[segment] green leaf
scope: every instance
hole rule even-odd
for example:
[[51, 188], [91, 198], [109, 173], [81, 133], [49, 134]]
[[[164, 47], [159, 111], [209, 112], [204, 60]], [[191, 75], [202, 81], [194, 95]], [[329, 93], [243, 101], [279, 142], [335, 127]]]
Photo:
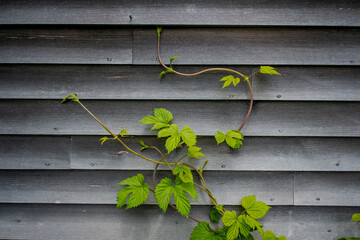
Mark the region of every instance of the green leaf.
[[212, 232], [208, 222], [200, 222], [194, 229], [191, 235], [190, 240], [226, 240], [226, 236], [224, 231], [221, 229], [214, 230], [214, 232]]
[[158, 38], [160, 38], [162, 31], [162, 27], [157, 27]]
[[153, 124], [155, 125], [151, 128], [153, 129], [151, 130], [164, 128], [169, 126], [169, 122], [173, 119], [173, 116], [171, 112], [163, 108], [154, 108], [154, 116], [149, 116], [145, 117], [139, 121], [144, 124]]
[[235, 78], [233, 81], [233, 85], [236, 86], [240, 81], [240, 79], [239, 78]]
[[360, 221], [360, 214], [354, 214], [352, 217], [351, 221]]
[[254, 219], [248, 215], [247, 216], [246, 214], [244, 219], [246, 224], [250, 226], [252, 230], [257, 230], [259, 231], [262, 236], [263, 234], [262, 226], [264, 226], [258, 222]]
[[239, 230], [242, 235], [246, 237], [248, 237], [250, 233], [250, 227], [245, 221], [245, 215], [240, 215], [237, 220], [239, 228]]
[[169, 123], [172, 119], [173, 121], [173, 116], [171, 112], [163, 108], [154, 108], [154, 116], [162, 123]]
[[101, 147], [105, 141], [109, 140], [109, 138], [105, 136], [105, 137], [99, 139], [100, 142], [101, 140]]
[[228, 230], [226, 234], [227, 239], [229, 240], [233, 240], [237, 238], [238, 238], [240, 231], [240, 223], [237, 221], [235, 221], [234, 224], [231, 225]]
[[187, 183], [193, 183], [193, 176], [191, 170], [186, 166], [179, 166], [175, 168], [173, 172], [175, 174], [173, 175], [178, 175], [182, 182]]
[[169, 153], [175, 149], [176, 149], [176, 148], [180, 142], [180, 136], [178, 135], [174, 135], [170, 137], [166, 140], [165, 146], [168, 151], [168, 153]]
[[246, 211], [251, 217], [255, 219], [259, 219], [265, 216], [267, 212], [271, 207], [267, 206], [264, 202], [260, 201], [257, 201], [254, 205], [247, 209], [246, 210]]
[[176, 58], [177, 60], [178, 56], [173, 56], [175, 57], [170, 58], [170, 67], [172, 70], [172, 63]]
[[236, 211], [231, 211], [233, 212], [227, 211], [225, 211], [225, 212], [222, 219], [223, 223], [225, 226], [229, 226], [233, 225], [236, 221], [237, 220], [236, 215]]
[[179, 134], [178, 133], [178, 128], [177, 124], [173, 124], [168, 128], [163, 129], [158, 132], [158, 136], [159, 138], [163, 137], [167, 137], [175, 135]]
[[264, 231], [263, 240], [286, 240], [288, 239], [284, 236], [282, 236], [276, 237], [276, 236], [272, 231], [269, 230], [265, 232]]
[[236, 130], [228, 130], [225, 137], [226, 142], [228, 145], [229, 146], [234, 149], [240, 148], [243, 144], [242, 141], [244, 138], [244, 136], [240, 131]]
[[126, 201], [127, 200], [128, 200], [126, 209], [133, 208], [138, 206], [144, 202], [147, 198], [149, 193], [149, 187], [147, 183], [143, 184], [144, 180], [144, 176], [142, 174], [138, 174], [138, 175], [128, 178], [117, 184], [120, 185], [130, 185], [120, 190], [117, 197], [117, 208], [119, 208], [125, 205]]
[[218, 211], [216, 206], [213, 206], [211, 210], [210, 211], [209, 216], [211, 221], [218, 223], [220, 219], [221, 215], [219, 211]]
[[252, 195], [244, 197], [241, 200], [241, 204], [244, 209], [245, 207], [245, 211], [246, 210], [250, 208], [255, 204], [256, 200], [256, 196]]
[[199, 152], [201, 149], [200, 147], [192, 146], [190, 147], [189, 147], [188, 151], [187, 156], [194, 158], [198, 158], [199, 159], [201, 157], [205, 157], [205, 155], [203, 153]]
[[225, 141], [225, 137], [226, 138], [224, 133], [220, 132], [222, 131], [217, 131], [216, 135], [215, 133], [215, 138], [217, 142], [217, 144], [223, 143], [221, 142]]
[[169, 153], [175, 149], [177, 147], [181, 140], [180, 135], [178, 132], [178, 126], [175, 124], [173, 124], [168, 128], [163, 129], [158, 132], [158, 136], [159, 138], [164, 137], [169, 137], [166, 141], [165, 146]]
[[71, 101], [75, 102], [79, 102], [79, 100], [76, 95], [77, 94], [73, 94], [66, 96], [61, 102], [61, 104], [65, 103], [69, 101], [70, 98], [71, 100]]
[[235, 80], [234, 76], [230, 75], [225, 77], [224, 77], [219, 81], [224, 81], [223, 87], [221, 88], [224, 88], [230, 85]]
[[184, 183], [177, 177], [175, 181], [175, 185], [172, 185], [172, 181], [168, 178], [162, 179], [160, 183], [156, 186], [155, 191], [155, 196], [160, 207], [165, 213], [171, 198], [172, 194], [174, 194], [175, 204], [180, 214], [184, 215], [184, 216], [188, 217], [191, 208], [189, 199], [185, 193], [186, 192], [197, 201], [197, 193], [192, 183]]
[[274, 68], [270, 66], [261, 66], [259, 71], [261, 71], [259, 72], [265, 74], [278, 75], [282, 75], [276, 71], [275, 68]]
[[171, 73], [174, 71], [171, 69], [167, 69], [169, 70], [163, 71], [161, 72], [158, 77], [159, 79], [160, 81], [166, 74]]
[[190, 127], [186, 126], [184, 126], [181, 131], [180, 134], [180, 135], [182, 139], [185, 143], [186, 145], [190, 147], [196, 144], [197, 140], [196, 139], [196, 134], [192, 131]]
[[128, 129], [122, 129], [118, 135], [120, 135], [122, 137], [125, 135], [123, 134], [128, 134]]

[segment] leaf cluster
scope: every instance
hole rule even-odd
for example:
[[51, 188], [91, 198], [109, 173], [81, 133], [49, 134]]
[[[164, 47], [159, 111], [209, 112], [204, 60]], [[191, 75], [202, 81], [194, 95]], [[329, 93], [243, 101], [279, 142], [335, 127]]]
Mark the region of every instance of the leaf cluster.
[[117, 184], [120, 185], [129, 185], [126, 187], [122, 188], [119, 192], [117, 196], [117, 208], [120, 208], [125, 205], [127, 200], [127, 205], [126, 209], [133, 208], [134, 208], [140, 205], [147, 199], [149, 192], [149, 187], [147, 183], [143, 183], [144, 181], [144, 176], [141, 174], [137, 174], [137, 175], [126, 179]]
[[226, 134], [222, 133], [221, 131], [217, 131], [216, 135], [215, 133], [215, 138], [217, 142], [217, 144], [219, 144], [225, 141], [229, 147], [233, 148], [234, 149], [240, 148], [243, 145], [242, 140], [244, 140], [244, 136], [240, 131], [236, 130], [228, 130]]

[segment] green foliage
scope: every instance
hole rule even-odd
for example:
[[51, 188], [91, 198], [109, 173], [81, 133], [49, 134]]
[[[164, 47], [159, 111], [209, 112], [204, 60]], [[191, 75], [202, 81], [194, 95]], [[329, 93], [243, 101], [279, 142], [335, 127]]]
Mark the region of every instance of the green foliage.
[[171, 73], [174, 71], [171, 69], [167, 69], [169, 70], [163, 71], [161, 72], [158, 77], [159, 79], [160, 81], [166, 74]]
[[169, 137], [167, 138], [165, 146], [169, 153], [175, 149], [178, 145], [179, 144], [181, 139], [185, 142], [184, 143], [190, 147], [196, 144], [196, 134], [192, 131], [190, 127], [186, 126], [183, 127], [180, 133], [179, 132], [177, 124], [173, 124], [168, 127], [170, 128], [165, 128], [161, 130], [157, 133], [159, 138], [164, 137]]
[[351, 221], [355, 221], [359, 222], [360, 225], [360, 214], [354, 214], [352, 217]]
[[118, 135], [121, 135], [119, 136], [124, 137], [124, 134], [128, 134], [128, 129], [122, 129]]
[[240, 78], [235, 78], [234, 76], [230, 75], [225, 77], [224, 77], [219, 81], [223, 81], [224, 83], [222, 88], [224, 88], [230, 85], [231, 83], [235, 86], [240, 82]]
[[67, 96], [61, 101], [61, 104], [68, 102], [68, 101], [77, 102], [79, 103], [79, 99], [77, 98], [76, 94], [72, 94]]
[[220, 219], [221, 215], [217, 207], [215, 206], [214, 205], [210, 211], [209, 216], [211, 221], [218, 223]]
[[200, 222], [194, 229], [191, 235], [190, 240], [227, 240], [224, 230], [220, 229], [218, 229], [213, 232], [212, 232], [208, 222]]
[[288, 239], [284, 236], [282, 236], [276, 237], [276, 235], [271, 231], [267, 231], [265, 232], [264, 232], [263, 236], [263, 240], [286, 240]]
[[282, 75], [276, 71], [275, 68], [274, 68], [270, 66], [261, 66], [259, 71], [261, 71], [259, 72], [263, 74], [278, 75]]
[[360, 240], [360, 238], [355, 237], [353, 238], [341, 238], [337, 240]]
[[169, 123], [173, 118], [173, 116], [171, 112], [163, 108], [154, 108], [153, 110], [154, 112], [154, 116], [149, 116], [145, 117], [139, 121], [144, 124], [154, 124], [154, 127], [153, 125], [152, 130], [157, 129], [161, 129], [167, 127], [169, 127]]
[[175, 168], [173, 172], [175, 174], [173, 175], [178, 175], [182, 182], [187, 183], [193, 183], [193, 175], [190, 169], [186, 166], [179, 166]]
[[[149, 187], [147, 183], [143, 184], [144, 180], [144, 176], [142, 174], [138, 174], [138, 175], [128, 178], [117, 184], [120, 185], [129, 185], [126, 187], [122, 188], [119, 192], [117, 196], [117, 208], [120, 208], [125, 205], [127, 198], [128, 200], [126, 209], [133, 208], [138, 206], [144, 202], [147, 198], [149, 193]], [[130, 195], [128, 199], [128, 197], [129, 193]]]
[[177, 58], [179, 57], [177, 56], [173, 56], [175, 57], [170, 58], [170, 67], [172, 70], [172, 62]]
[[180, 134], [181, 137], [185, 144], [190, 147], [196, 144], [197, 142], [196, 138], [196, 134], [192, 131], [190, 127], [186, 126], [184, 126], [181, 131]]
[[188, 148], [188, 151], [187, 156], [194, 158], [198, 158], [199, 159], [201, 157], [205, 157], [205, 155], [203, 153], [199, 152], [201, 149], [200, 147], [192, 146]]
[[162, 31], [162, 27], [157, 27], [158, 38], [160, 38]]
[[101, 147], [105, 141], [109, 140], [109, 138], [105, 136], [105, 137], [99, 139], [100, 142], [101, 140]]
[[244, 237], [248, 237], [250, 233], [250, 227], [245, 221], [245, 215], [239, 215], [237, 218], [235, 210], [231, 212], [226, 210], [222, 219], [223, 223], [225, 226], [229, 227], [226, 234], [228, 240], [233, 240], [239, 237], [239, 234], [243, 235]]
[[186, 183], [182, 182], [178, 176], [175, 180], [175, 185], [173, 185], [171, 179], [167, 178], [162, 179], [160, 183], [156, 186], [155, 191], [155, 195], [158, 205], [165, 213], [169, 203], [172, 196], [174, 194], [175, 204], [180, 214], [187, 217], [189, 216], [191, 205], [190, 207], [190, 202], [185, 192], [189, 194], [191, 197], [197, 201], [197, 193], [194, 187], [194, 184], [190, 183]]
[[219, 144], [225, 141], [226, 141], [227, 145], [232, 148], [235, 149], [239, 148], [243, 145], [242, 140], [244, 140], [244, 136], [240, 131], [236, 130], [228, 130], [226, 134], [226, 135], [220, 131], [217, 131], [216, 135], [215, 133], [215, 138], [217, 142], [217, 144]]

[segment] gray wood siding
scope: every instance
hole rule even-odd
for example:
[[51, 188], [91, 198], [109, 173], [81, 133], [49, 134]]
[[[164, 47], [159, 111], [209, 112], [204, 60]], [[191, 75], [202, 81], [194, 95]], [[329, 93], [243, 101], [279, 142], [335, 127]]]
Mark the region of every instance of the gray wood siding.
[[[198, 143], [209, 162], [204, 173], [208, 185], [220, 203], [237, 211], [242, 197], [253, 194], [272, 207], [265, 218], [261, 220], [266, 229], [294, 240], [304, 239], [335, 240], [341, 237], [360, 237], [358, 224], [350, 221], [352, 214], [360, 212], [360, 2], [355, 0], [344, 1], [240, 0], [163, 1], [65, 0], [14, 1], [0, 0], [0, 182], [0, 239], [157, 239], [188, 239], [196, 223], [185, 218], [170, 208], [165, 214], [155, 205], [156, 201], [151, 192], [145, 204], [137, 209], [115, 209], [116, 195], [121, 187], [115, 183], [141, 172], [151, 187], [154, 165], [128, 153], [117, 142], [109, 141], [100, 146], [99, 138], [108, 134], [76, 103], [60, 104], [61, 98], [75, 92], [86, 106], [115, 132], [126, 129], [149, 144], [164, 149], [164, 140], [156, 137], [156, 132], [137, 121], [150, 114], [155, 106], [171, 110], [179, 127], [190, 126], [199, 135]], [[224, 144], [217, 145], [213, 137], [217, 130], [237, 129], [248, 111], [249, 95], [247, 84], [222, 89], [221, 78], [231, 74], [220, 72], [212, 72], [189, 78], [169, 74], [159, 81], [158, 74], [163, 70], [156, 58], [156, 26], [163, 26], [161, 49], [162, 59], [167, 63], [170, 57], [177, 56], [173, 68], [190, 74], [209, 67], [229, 67], [249, 75], [258, 70], [260, 65], [275, 66], [282, 76], [258, 75], [251, 79], [255, 99], [253, 112], [242, 131], [245, 135], [244, 146], [238, 150], [231, 150]], [[200, 191], [198, 202], [192, 201], [191, 215], [207, 222], [212, 202]], [[159, 166], [157, 183], [162, 176], [172, 177], [166, 167]], [[179, 149], [167, 159], [174, 162], [187, 149]], [[183, 159], [188, 163], [200, 168], [205, 160]], [[135, 139], [125, 139], [129, 146], [140, 151], [140, 146]], [[158, 153], [149, 149], [142, 152], [153, 159], [159, 158]]]

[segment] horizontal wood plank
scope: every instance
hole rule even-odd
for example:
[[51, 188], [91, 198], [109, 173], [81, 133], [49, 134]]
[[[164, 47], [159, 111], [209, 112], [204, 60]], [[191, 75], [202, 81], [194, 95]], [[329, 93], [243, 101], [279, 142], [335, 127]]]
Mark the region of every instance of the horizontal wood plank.
[[76, 64], [132, 64], [132, 58], [131, 29], [86, 28], [66, 27], [51, 28], [47, 27], [43, 28], [31, 27], [26, 28], [22, 27], [17, 28], [2, 27], [0, 30], [0, 63], [42, 63], [61, 64], [65, 63]]
[[317, 205], [340, 206], [360, 206], [359, 198], [360, 200], [360, 172], [348, 173], [344, 174], [340, 173], [312, 173], [305, 172], [301, 173], [295, 173], [295, 186], [294, 184], [295, 191], [294, 195], [295, 201], [295, 205]]
[[[231, 73], [221, 72], [211, 72], [193, 77], [183, 77], [172, 74], [161, 80], [158, 79], [158, 74], [164, 69], [160, 66], [119, 66], [97, 65], [20, 65], [0, 65], [0, 79], [2, 87], [0, 89], [0, 98], [5, 99], [60, 99], [69, 94], [75, 92], [83, 99], [167, 99], [212, 100], [249, 99], [247, 83], [241, 83], [237, 88], [231, 87], [222, 89], [222, 84], [219, 80]], [[360, 68], [356, 67], [298, 66], [278, 66], [276, 70], [283, 74], [274, 76], [257, 74], [252, 81], [255, 100], [297, 100], [306, 101], [310, 100], [339, 101], [360, 101], [360, 82], [357, 78], [360, 74]], [[213, 66], [175, 66], [176, 70], [183, 72], [195, 72]], [[260, 67], [252, 67], [223, 66], [232, 68], [249, 75]]]
[[[41, 204], [0, 204], [0, 239], [62, 239], [66, 240], [73, 239], [115, 239], [147, 239], [151, 240], [188, 239], [197, 222], [186, 219], [171, 208], [165, 214], [157, 206], [142, 206], [138, 208], [128, 210], [122, 209], [117, 209], [113, 206], [103, 205], [63, 205]], [[358, 208], [348, 207], [284, 207], [272, 207], [264, 218], [260, 220], [266, 230], [271, 230], [278, 235], [285, 235], [289, 240], [306, 239], [338, 239], [342, 237], [354, 237], [360, 235], [358, 224], [350, 221], [352, 214], [358, 211]], [[202, 221], [209, 221], [208, 215], [210, 210], [210, 206], [194, 206], [191, 210], [191, 214]], [[239, 211], [238, 207], [227, 207], [227, 209]], [[255, 235], [256, 240], [262, 239], [259, 235]], [[213, 228], [222, 227], [211, 224]]]
[[[207, 64], [224, 65], [240, 64], [269, 65], [360, 65], [360, 48], [358, 43], [360, 39], [360, 30], [355, 28], [344, 28], [340, 29], [328, 28], [165, 28], [162, 33], [161, 52], [162, 58], [168, 62], [168, 59], [174, 56], [180, 56], [175, 60], [176, 64], [187, 64], [202, 65]], [[134, 41], [133, 62], [136, 64], [157, 64], [157, 55], [156, 48], [157, 34], [155, 29], [134, 29]]]
[[268, 1], [264, 0], [254, 2], [250, 0], [232, 1], [228, 0], [223, 1], [205, 0], [194, 2], [190, 0], [178, 1], [148, 1], [104, 0], [100, 3], [96, 1], [72, 0], [65, 0], [60, 3], [54, 0], [40, 1], [35, 4], [25, 0], [21, 1], [4, 1], [0, 8], [0, 24], [104, 24], [137, 25], [201, 25], [210, 26], [217, 25], [249, 26], [260, 25], [271, 26], [275, 25], [296, 26], [360, 26], [359, 10], [360, 6], [358, 1], [311, 1], [301, 0], [297, 1], [285, 0]]
[[[312, 138], [290, 137], [245, 137], [244, 145], [238, 150], [232, 150], [224, 143], [217, 146], [214, 137], [204, 137], [198, 139], [197, 146], [201, 147], [206, 157], [200, 160], [191, 158], [181, 160], [199, 168], [202, 167], [205, 159], [210, 159], [205, 170], [272, 171], [360, 171], [360, 151], [358, 147], [360, 143], [360, 138]], [[143, 160], [131, 154], [125, 153], [120, 151], [126, 151], [118, 142], [108, 141], [101, 146], [99, 141], [99, 137], [93, 136], [72, 136], [71, 161], [71, 168], [78, 169], [106, 169], [129, 170], [153, 170], [154, 164]], [[164, 148], [165, 140], [149, 137], [139, 137], [148, 145], [153, 145], [166, 152]], [[167, 157], [167, 161], [174, 162], [187, 153], [187, 147], [174, 152]], [[126, 144], [131, 148], [139, 152], [140, 144], [134, 139], [125, 139]], [[141, 152], [146, 156], [156, 160], [160, 159], [159, 154], [155, 151], [149, 149]], [[159, 169], [167, 170], [167, 166], [160, 166]]]
[[[117, 183], [127, 178], [135, 175], [140, 172], [136, 171], [57, 171], [0, 171], [0, 177], [2, 184], [0, 188], [0, 202], [5, 203], [56, 203], [97, 204], [115, 204], [117, 194], [121, 188]], [[204, 177], [207, 185], [219, 203], [230, 205], [238, 205], [242, 197], [249, 195], [254, 195], [265, 200], [268, 204], [277, 205], [293, 205], [293, 174], [285, 172], [219, 172], [213, 171], [204, 173]], [[199, 205], [211, 204], [211, 202], [206, 194], [198, 189], [198, 202], [191, 200], [192, 204]], [[152, 188], [152, 171], [146, 171], [141, 173], [145, 176], [145, 180]], [[159, 171], [157, 179], [157, 183], [164, 177], [171, 177], [172, 174], [168, 171]], [[150, 193], [146, 203], [149, 204], [156, 204], [154, 194]], [[232, 179], [231, 183], [227, 179]]]
[[70, 169], [70, 137], [62, 137], [54, 136], [50, 137], [46, 136], [0, 136], [0, 168], [3, 169]]
[[[176, 124], [181, 128], [185, 125], [191, 127], [199, 135], [214, 135], [217, 130], [225, 132], [230, 129], [236, 129], [244, 119], [248, 109], [248, 101], [108, 101], [96, 101], [86, 100], [82, 102], [111, 129], [116, 133], [122, 129], [129, 129], [129, 134], [140, 135], [155, 135], [157, 131], [151, 131], [149, 126], [137, 121], [153, 113], [152, 108], [157, 107], [163, 107], [173, 112]], [[360, 136], [360, 103], [342, 102], [260, 102], [255, 103], [253, 112], [243, 130], [244, 134], [248, 136], [355, 136]], [[76, 103], [66, 104], [60, 104], [60, 101], [52, 100], [0, 100], [1, 127], [0, 134], [36, 134], [41, 135], [45, 134], [58, 135], [100, 135], [109, 134]]]

